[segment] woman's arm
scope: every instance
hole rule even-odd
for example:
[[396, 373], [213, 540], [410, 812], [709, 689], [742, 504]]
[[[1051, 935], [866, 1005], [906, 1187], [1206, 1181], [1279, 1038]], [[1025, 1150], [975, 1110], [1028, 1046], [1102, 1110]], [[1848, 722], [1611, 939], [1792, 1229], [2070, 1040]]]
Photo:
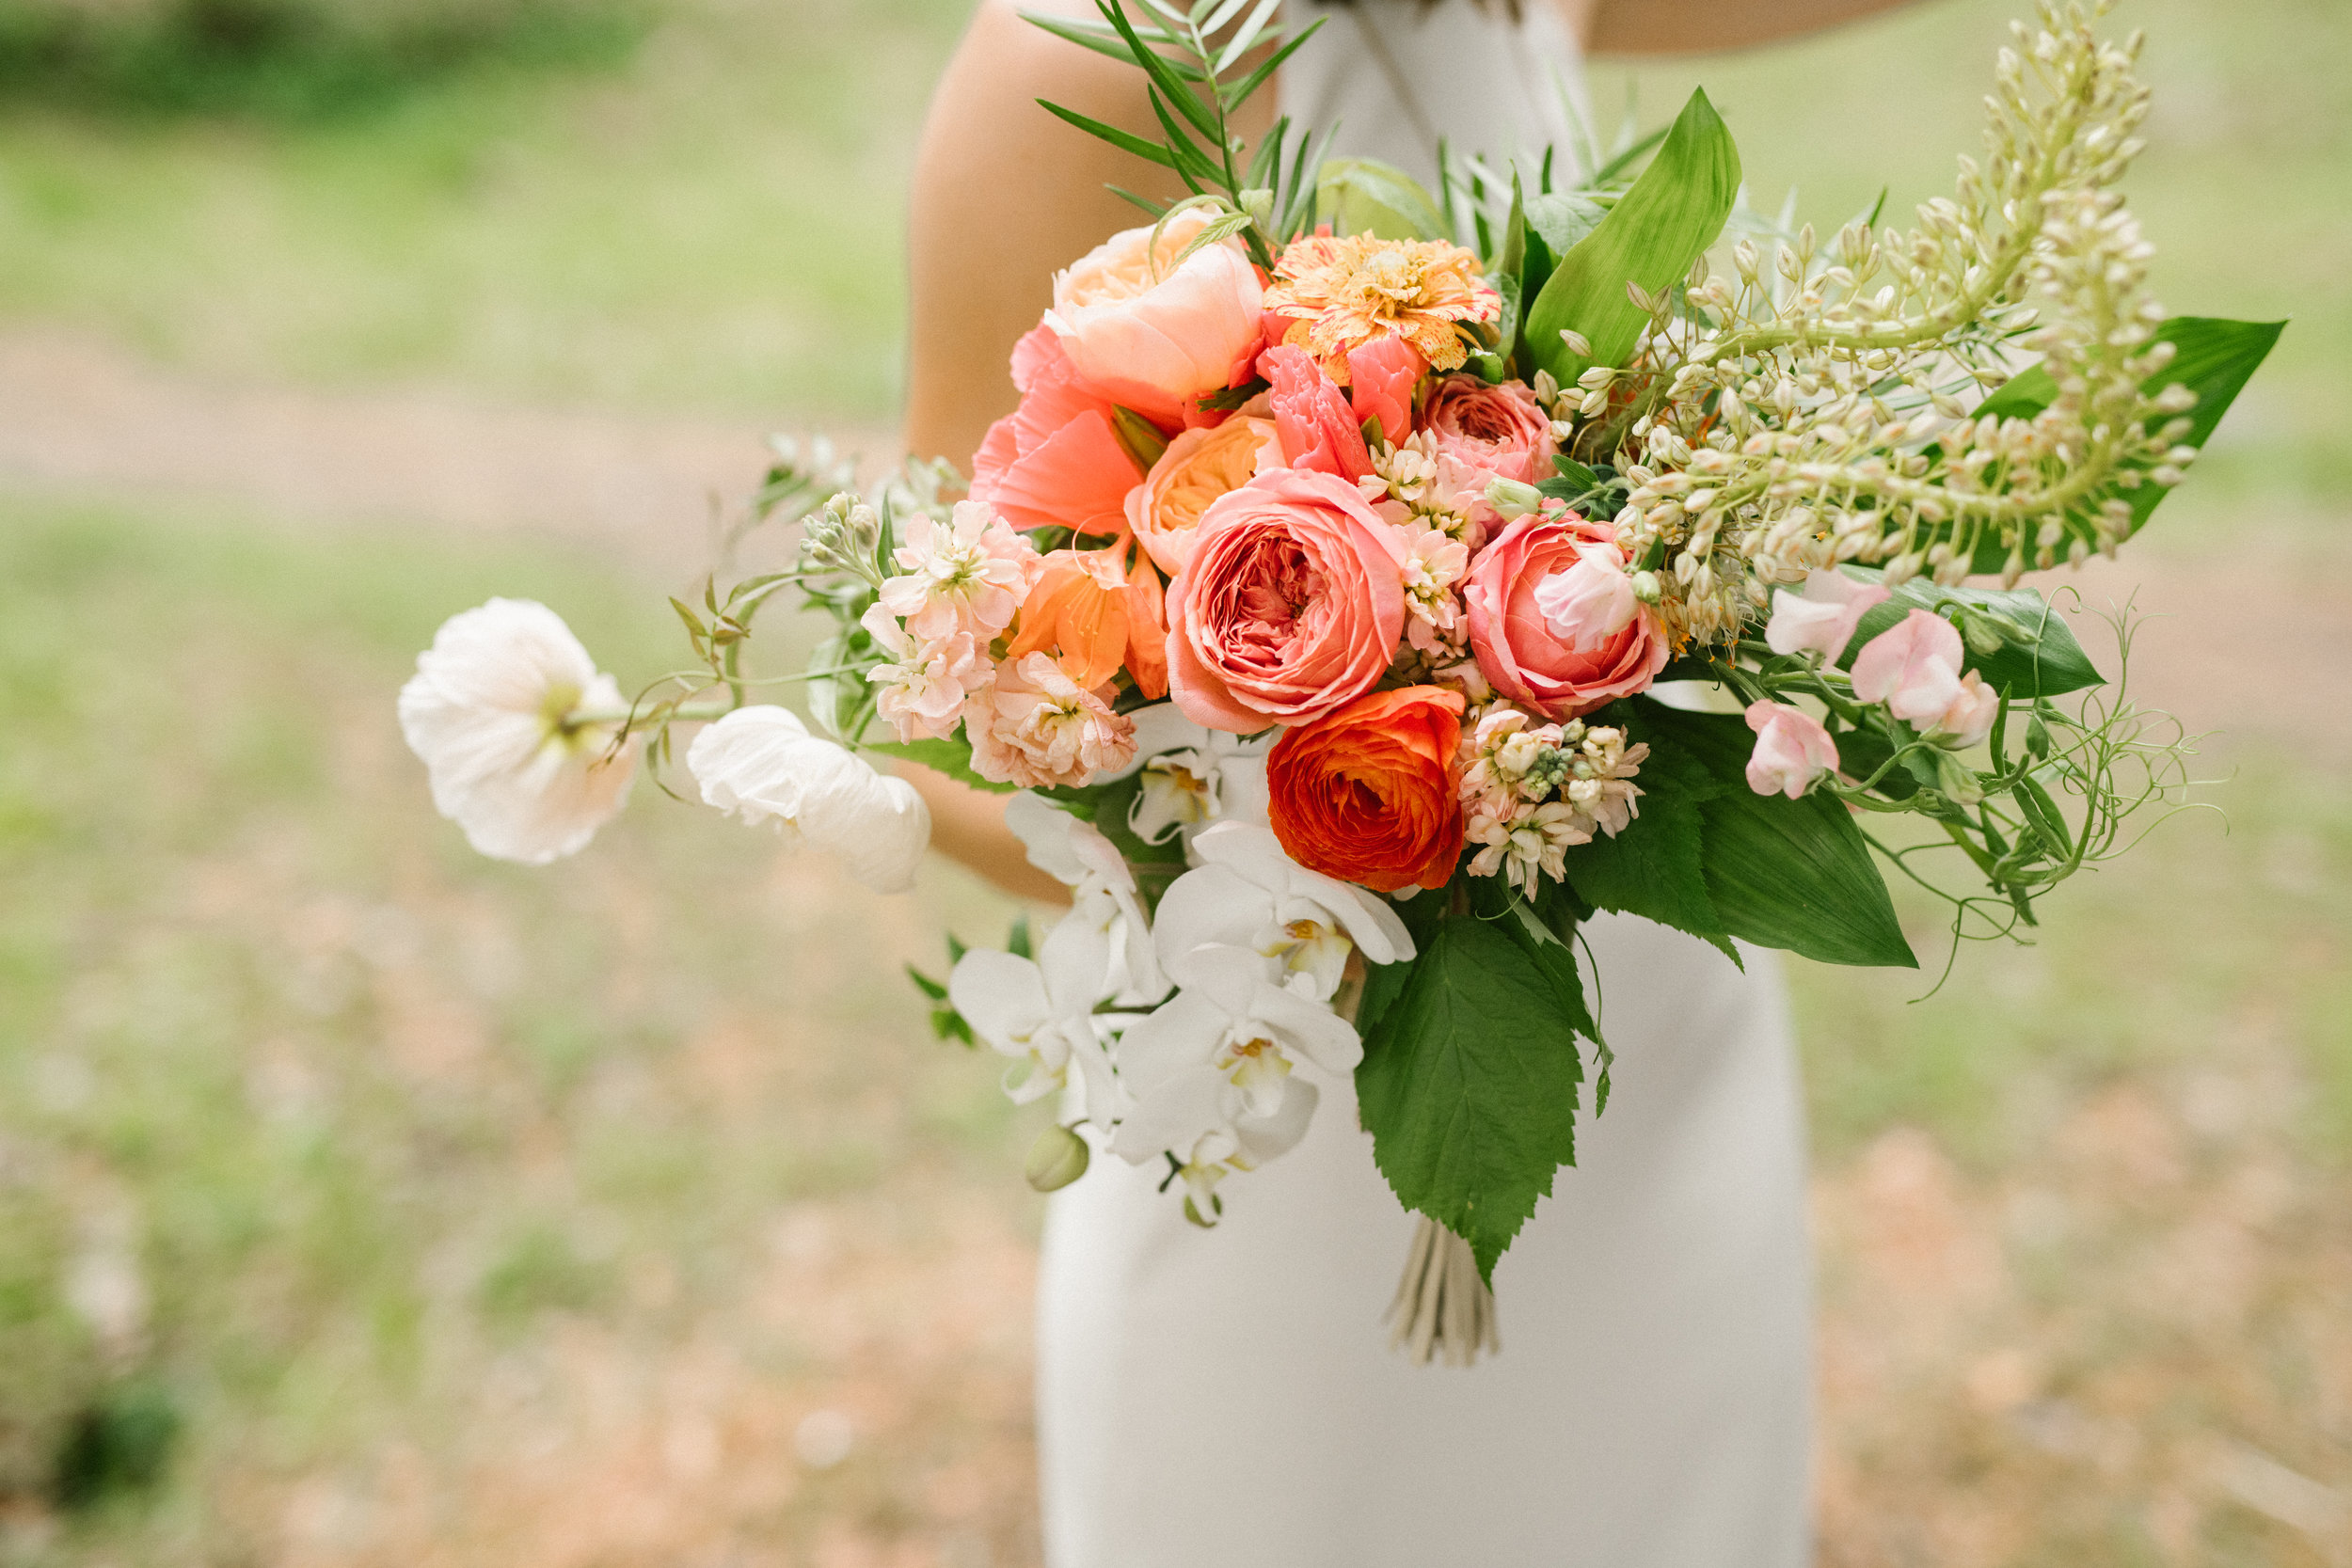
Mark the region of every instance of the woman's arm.
[[1612, 55], [1669, 55], [1731, 50], [1801, 36], [1896, 8], [1907, 0], [1560, 0], [1589, 53]]

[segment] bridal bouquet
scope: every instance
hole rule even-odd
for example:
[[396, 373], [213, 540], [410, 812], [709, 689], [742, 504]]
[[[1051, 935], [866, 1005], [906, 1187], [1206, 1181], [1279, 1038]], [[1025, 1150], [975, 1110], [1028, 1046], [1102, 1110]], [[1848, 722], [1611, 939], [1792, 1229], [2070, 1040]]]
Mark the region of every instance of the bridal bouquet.
[[[1741, 942], [1842, 964], [1913, 965], [1883, 868], [1946, 898], [1956, 938], [2019, 934], [2050, 887], [2122, 847], [2132, 814], [2176, 799], [2186, 745], [2103, 678], [2026, 574], [2111, 551], [2142, 526], [2275, 340], [2279, 326], [2167, 315], [2147, 293], [2148, 246], [2117, 192], [2147, 101], [2132, 59], [2079, 9], [2047, 8], [1999, 58], [1984, 152], [1902, 232], [1862, 214], [1825, 240], [1748, 211], [1732, 137], [1701, 94], [1664, 134], [1609, 157], [1565, 148], [1506, 163], [1442, 156], [1438, 191], [1366, 161], [1320, 161], [1286, 123], [1250, 151], [1228, 119], [1301, 41], [1271, 36], [1277, 0], [1104, 0], [1100, 21], [1039, 24], [1147, 71], [1162, 140], [1053, 112], [1158, 166], [1190, 192], [1071, 264], [1010, 363], [1020, 403], [959, 472], [919, 462], [861, 497], [823, 452], [785, 451], [754, 514], [801, 526], [800, 562], [679, 604], [696, 661], [628, 704], [548, 610], [498, 600], [447, 625], [400, 705], [440, 805], [485, 852], [537, 862], [578, 849], [620, 804], [640, 752], [667, 762], [675, 726], [701, 721], [684, 760], [704, 801], [835, 853], [877, 889], [905, 888], [929, 837], [926, 807], [890, 758], [1010, 795], [1005, 819], [1073, 903], [1037, 944], [960, 951], [944, 983], [922, 978], [942, 1030], [1005, 1054], [1015, 1099], [1060, 1098], [1028, 1171], [1041, 1189], [1076, 1179], [1095, 1152], [1166, 1169], [1171, 1202], [1211, 1226], [1246, 1173], [1298, 1143], [1328, 1082], [1351, 1074], [1379, 1169], [1424, 1224], [1399, 1303], [1400, 1334], [1458, 1360], [1493, 1338], [1483, 1280], [1573, 1153], [1579, 1114], [1606, 1108], [1612, 1056], [1578, 927], [1599, 910], [1661, 921], [1741, 961]], [[761, 701], [744, 657], [760, 608], [787, 590], [832, 626], [804, 679], [809, 718]]]

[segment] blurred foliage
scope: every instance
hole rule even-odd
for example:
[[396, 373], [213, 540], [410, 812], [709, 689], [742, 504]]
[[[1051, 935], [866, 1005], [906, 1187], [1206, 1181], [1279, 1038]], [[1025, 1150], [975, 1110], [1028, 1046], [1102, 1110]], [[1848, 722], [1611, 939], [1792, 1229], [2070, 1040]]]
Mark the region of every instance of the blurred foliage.
[[240, 114], [290, 121], [319, 121], [373, 110], [459, 69], [487, 64], [514, 67], [602, 65], [625, 56], [650, 23], [636, 0], [0, 0], [0, 103], [30, 101], [145, 114]]

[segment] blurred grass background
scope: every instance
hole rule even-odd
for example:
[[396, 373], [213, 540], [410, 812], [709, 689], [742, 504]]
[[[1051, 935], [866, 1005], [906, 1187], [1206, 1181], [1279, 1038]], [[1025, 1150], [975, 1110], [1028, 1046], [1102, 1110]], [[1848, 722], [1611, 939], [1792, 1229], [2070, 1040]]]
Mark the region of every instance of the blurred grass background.
[[[1016, 1176], [1025, 1132], [985, 1062], [931, 1042], [898, 965], [1000, 927], [1006, 905], [945, 867], [915, 900], [882, 900], [650, 790], [587, 855], [539, 872], [482, 863], [435, 816], [391, 721], [390, 695], [440, 619], [494, 593], [545, 598], [627, 679], [669, 667], [675, 634], [648, 581], [683, 580], [673, 539], [635, 548], [546, 523], [490, 536], [385, 486], [364, 525], [266, 499], [20, 482], [0, 463], [0, 1564], [1015, 1564], [1035, 1561], [1026, 1383], [1032, 1201]], [[2143, 1], [2158, 108], [2133, 189], [2174, 309], [2296, 322], [2191, 483], [2090, 599], [2142, 586], [2144, 695], [2204, 729], [2228, 820], [2193, 815], [2052, 905], [2037, 947], [1967, 952], [1939, 998], [1914, 976], [1801, 971], [1823, 1291], [1822, 1560], [1836, 1565], [2352, 1563], [2352, 717], [2328, 678], [2352, 652], [2350, 514], [2351, 12], [2332, 0]], [[365, 409], [386, 388], [626, 420], [885, 426], [898, 386], [903, 181], [924, 99], [965, 10], [957, 0], [673, 0], [652, 6], [0, 0], [0, 364], [146, 366], [160, 388], [130, 446], [204, 427], [208, 388], [265, 389], [298, 443], [304, 408]], [[1627, 88], [1653, 122], [1702, 79], [1740, 135], [1756, 196], [1834, 224], [1891, 182], [1892, 213], [1938, 190], [1966, 148], [2007, 5], [1952, 0], [1780, 51], [1594, 73], [1605, 115]], [[711, 487], [748, 488], [761, 458], [749, 443]], [[71, 379], [0, 389], [26, 408]]]

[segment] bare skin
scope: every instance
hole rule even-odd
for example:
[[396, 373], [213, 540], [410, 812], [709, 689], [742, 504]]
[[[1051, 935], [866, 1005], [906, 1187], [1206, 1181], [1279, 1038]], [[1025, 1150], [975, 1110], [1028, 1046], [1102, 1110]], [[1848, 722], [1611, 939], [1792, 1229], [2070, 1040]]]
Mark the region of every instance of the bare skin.
[[[982, 0], [934, 94], [918, 150], [909, 223], [911, 356], [905, 437], [909, 451], [966, 459], [1016, 400], [1006, 369], [1011, 347], [1050, 304], [1052, 274], [1141, 215], [1104, 186], [1114, 182], [1157, 198], [1184, 194], [1151, 177], [1161, 172], [1060, 122], [1035, 105], [1042, 97], [1142, 135], [1157, 136], [1139, 71], [1049, 36], [1020, 19], [1015, 0]], [[1592, 53], [1669, 54], [1740, 47], [1813, 31], [1891, 8], [1903, 0], [1556, 0], [1572, 28]], [[930, 806], [936, 847], [1019, 897], [1065, 901], [1063, 886], [1031, 865], [1003, 821], [1004, 799], [911, 766], [903, 770]], [[1277, 95], [1271, 88], [1255, 96], [1237, 129], [1252, 140], [1271, 123]], [[1093, 14], [1086, 0], [1027, 0], [1027, 8]]]

